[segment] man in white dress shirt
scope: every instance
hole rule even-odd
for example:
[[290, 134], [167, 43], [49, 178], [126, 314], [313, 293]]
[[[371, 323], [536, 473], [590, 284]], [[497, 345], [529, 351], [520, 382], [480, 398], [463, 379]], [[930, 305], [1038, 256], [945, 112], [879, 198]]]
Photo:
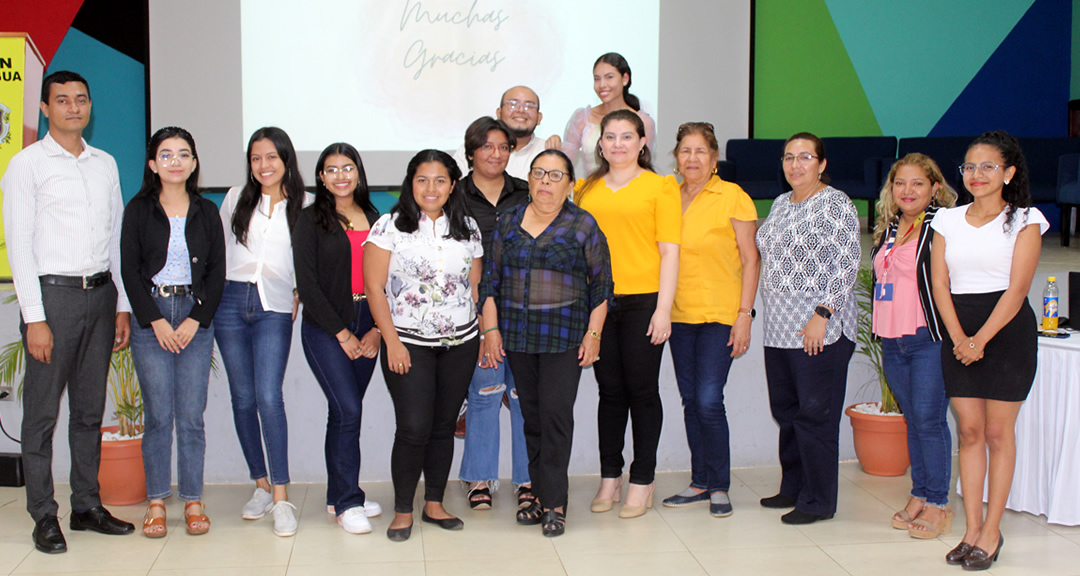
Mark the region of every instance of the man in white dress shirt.
[[111, 351], [128, 346], [131, 310], [121, 285], [119, 244], [123, 204], [116, 162], [109, 154], [88, 145], [81, 137], [90, 119], [91, 103], [88, 82], [75, 72], [59, 71], [44, 78], [40, 108], [50, 125], [46, 136], [14, 156], [0, 182], [8, 253], [21, 313], [20, 329], [28, 355], [23, 396], [22, 446], [26, 480], [27, 508], [35, 522], [33, 538], [36, 549], [48, 553], [66, 552], [66, 543], [58, 522], [52, 475], [53, 434], [64, 389], [68, 391], [71, 464], [71, 529], [113, 534], [132, 533], [134, 525], [114, 518], [100, 503], [97, 477], [100, 458], [101, 429]]
[[[531, 161], [543, 150], [562, 147], [561, 137], [554, 135], [544, 141], [534, 136], [535, 129], [540, 123], [543, 116], [539, 109], [539, 98], [533, 90], [524, 86], [516, 86], [504, 92], [495, 116], [509, 127], [517, 140], [517, 145], [511, 154], [505, 171], [512, 177], [527, 180]], [[465, 145], [463, 144], [452, 154], [464, 176], [470, 171], [465, 152]]]

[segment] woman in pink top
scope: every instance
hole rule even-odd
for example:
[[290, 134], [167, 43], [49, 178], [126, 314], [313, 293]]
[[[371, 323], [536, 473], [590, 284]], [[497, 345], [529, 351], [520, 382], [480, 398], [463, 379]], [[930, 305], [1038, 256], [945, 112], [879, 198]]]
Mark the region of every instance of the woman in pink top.
[[951, 529], [952, 511], [947, 507], [951, 467], [951, 436], [946, 419], [948, 408], [941, 365], [941, 318], [933, 302], [930, 269], [931, 244], [935, 235], [930, 223], [939, 207], [953, 207], [957, 194], [946, 182], [936, 162], [923, 154], [913, 153], [896, 162], [891, 169], [877, 204], [878, 219], [874, 231], [875, 248], [872, 252], [874, 290], [872, 302], [874, 334], [882, 339], [882, 360], [886, 378], [906, 418], [913, 487], [907, 505], [892, 516], [892, 527], [908, 531], [913, 538], [935, 538]]
[[576, 160], [578, 152], [582, 151], [584, 172], [590, 174], [597, 168], [599, 162], [594, 153], [601, 134], [600, 125], [602, 119], [609, 113], [617, 110], [628, 109], [635, 111], [641, 118], [645, 126], [645, 142], [651, 151], [655, 146], [655, 123], [651, 117], [641, 110], [639, 99], [629, 92], [631, 84], [631, 70], [625, 58], [617, 53], [611, 52], [600, 56], [594, 64], [594, 90], [602, 103], [597, 106], [587, 106], [576, 110], [567, 124], [563, 139], [562, 150], [571, 160]]

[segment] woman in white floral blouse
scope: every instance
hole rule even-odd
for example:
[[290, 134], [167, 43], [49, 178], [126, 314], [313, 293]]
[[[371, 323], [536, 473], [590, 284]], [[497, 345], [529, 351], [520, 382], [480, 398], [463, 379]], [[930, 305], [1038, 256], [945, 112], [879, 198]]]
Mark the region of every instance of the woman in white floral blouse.
[[783, 471], [779, 494], [761, 500], [761, 505], [770, 508], [795, 508], [780, 519], [786, 524], [805, 524], [832, 518], [836, 510], [838, 479], [838, 446], [839, 426], [845, 395], [848, 364], [855, 347], [857, 312], [853, 291], [861, 256], [857, 212], [846, 194], [827, 185], [825, 148], [820, 139], [809, 133], [798, 133], [787, 140], [781, 162], [791, 190], [774, 201], [769, 215], [755, 236], [762, 260], [760, 293], [764, 302], [764, 354], [772, 415], [779, 425], [779, 457]]
[[391, 471], [395, 492], [395, 516], [386, 534], [395, 542], [409, 539], [413, 522], [412, 505], [421, 472], [425, 479], [425, 504], [421, 519], [449, 530], [461, 529], [464, 523], [447, 512], [442, 503], [453, 456], [453, 437], [458, 411], [466, 395], [479, 351], [479, 332], [476, 312], [477, 288], [481, 273], [481, 236], [475, 221], [467, 215], [464, 199], [454, 190], [461, 171], [450, 155], [436, 150], [423, 150], [410, 161], [397, 206], [372, 226], [364, 252], [364, 283], [371, 313], [383, 337], [381, 367], [394, 404], [397, 426], [391, 458]]

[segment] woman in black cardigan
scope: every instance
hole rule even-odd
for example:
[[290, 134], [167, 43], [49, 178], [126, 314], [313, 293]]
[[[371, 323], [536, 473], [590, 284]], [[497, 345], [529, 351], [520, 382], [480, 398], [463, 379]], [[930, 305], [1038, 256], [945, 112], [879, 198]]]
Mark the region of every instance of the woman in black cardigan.
[[214, 335], [212, 321], [223, 291], [225, 280], [225, 246], [223, 230], [216, 206], [197, 192], [198, 160], [193, 137], [183, 128], [169, 127], [158, 130], [149, 141], [142, 187], [125, 209], [121, 241], [121, 272], [134, 315], [131, 340], [132, 354], [144, 404], [145, 426], [142, 447], [149, 504], [142, 531], [149, 538], [165, 537], [167, 530], [163, 500], [171, 494], [171, 462], [173, 427], [175, 422], [177, 442], [179, 499], [186, 501], [184, 513], [188, 534], [205, 534], [211, 526], [201, 504], [205, 442], [203, 415], [205, 408]]
[[325, 455], [328, 476], [327, 506], [348, 533], [368, 533], [372, 529], [367, 517], [381, 514], [381, 506], [368, 500], [358, 484], [361, 457], [359, 443], [363, 399], [375, 366], [380, 340], [365, 299], [362, 272], [363, 243], [379, 214], [370, 201], [363, 164], [355, 147], [345, 143], [334, 143], [322, 152], [316, 164], [316, 197], [313, 205], [303, 210], [293, 232], [293, 252], [298, 293], [303, 304], [302, 343], [306, 358], [329, 403]]

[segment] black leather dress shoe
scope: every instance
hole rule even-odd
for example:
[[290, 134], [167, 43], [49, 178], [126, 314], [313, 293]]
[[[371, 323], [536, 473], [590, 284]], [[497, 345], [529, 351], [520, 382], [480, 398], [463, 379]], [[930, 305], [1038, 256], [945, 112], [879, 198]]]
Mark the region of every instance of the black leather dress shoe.
[[132, 533], [134, 529], [134, 524], [120, 520], [114, 517], [104, 507], [99, 505], [84, 512], [72, 512], [70, 519], [70, 529], [77, 531], [89, 530], [108, 535], [122, 535]]
[[966, 542], [960, 541], [962, 542], [949, 552], [946, 556], [946, 562], [951, 565], [961, 565], [968, 554], [973, 550], [973, 546]]
[[425, 510], [422, 514], [421, 518], [423, 522], [434, 524], [446, 530], [459, 530], [463, 529], [464, 523], [460, 518], [453, 517], [442, 519], [437, 519], [430, 517]]
[[45, 553], [53, 554], [66, 552], [67, 548], [65, 539], [56, 516], [47, 516], [35, 524], [32, 536], [36, 549]]
[[783, 508], [793, 508], [796, 504], [795, 500], [782, 494], [778, 494], [774, 496], [763, 498], [760, 501], [761, 506], [768, 508], [782, 509]]
[[804, 525], [813, 523], [820, 520], [832, 519], [835, 515], [831, 514], [819, 515], [806, 513], [796, 509], [782, 516], [781, 521], [786, 524], [795, 525]]

